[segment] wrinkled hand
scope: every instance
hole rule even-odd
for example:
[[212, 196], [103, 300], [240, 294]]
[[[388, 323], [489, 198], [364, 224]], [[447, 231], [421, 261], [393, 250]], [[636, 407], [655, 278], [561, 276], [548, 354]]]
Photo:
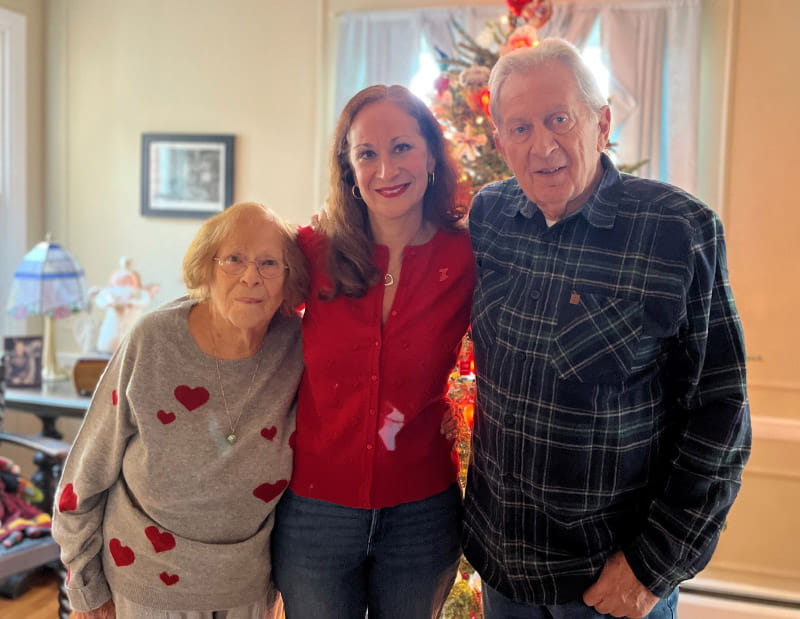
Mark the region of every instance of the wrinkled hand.
[[70, 616], [70, 619], [116, 619], [116, 615], [115, 606], [113, 600], [108, 600], [106, 603], [96, 609], [87, 612], [73, 611]]
[[619, 551], [612, 555], [606, 562], [597, 581], [583, 593], [583, 600], [586, 605], [594, 608], [598, 613], [611, 615], [615, 617], [627, 617], [633, 619], [639, 619], [646, 616], [660, 600], [660, 599], [643, 586], [634, 574], [623, 553]]
[[440, 427], [440, 433], [445, 436], [449, 440], [453, 440], [457, 437], [459, 428], [459, 414], [456, 410], [454, 405], [451, 402], [450, 405], [443, 415], [442, 421]]

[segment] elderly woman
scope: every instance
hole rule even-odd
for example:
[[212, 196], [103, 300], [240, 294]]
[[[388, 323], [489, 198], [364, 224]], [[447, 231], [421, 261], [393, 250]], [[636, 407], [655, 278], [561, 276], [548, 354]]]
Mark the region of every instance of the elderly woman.
[[463, 221], [465, 212], [456, 199], [457, 174], [438, 123], [423, 102], [401, 86], [372, 86], [356, 94], [346, 105], [337, 124], [331, 158], [331, 190], [326, 212], [320, 217], [318, 229], [302, 229], [298, 240], [309, 261], [311, 289], [303, 319], [303, 342], [306, 370], [299, 392], [295, 470], [290, 486], [279, 507], [273, 544], [275, 580], [283, 595], [287, 619], [363, 619], [367, 610], [371, 619], [436, 618], [454, 581], [460, 555], [461, 499], [451, 442], [439, 427], [448, 410], [447, 382], [469, 320], [475, 264]]
[[64, 468], [52, 532], [62, 548], [62, 560], [69, 569], [67, 593], [78, 618], [128, 618], [261, 619], [275, 598], [270, 571], [270, 541], [276, 504], [292, 476], [291, 436], [295, 427], [295, 396], [303, 369], [299, 319], [294, 310], [305, 294], [307, 282], [304, 261], [290, 230], [268, 209], [256, 203], [240, 203], [204, 223], [185, 255], [182, 274], [190, 295], [144, 316], [117, 350], [101, 380]]

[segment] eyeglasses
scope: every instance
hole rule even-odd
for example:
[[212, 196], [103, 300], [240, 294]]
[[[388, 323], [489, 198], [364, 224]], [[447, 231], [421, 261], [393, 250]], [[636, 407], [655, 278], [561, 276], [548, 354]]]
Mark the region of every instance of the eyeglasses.
[[249, 264], [255, 264], [257, 271], [261, 278], [268, 279], [277, 278], [285, 272], [289, 267], [274, 259], [270, 258], [259, 260], [245, 260], [239, 255], [233, 254], [223, 258], [215, 257], [212, 259], [217, 262], [224, 272], [233, 275], [239, 275], [245, 272]]

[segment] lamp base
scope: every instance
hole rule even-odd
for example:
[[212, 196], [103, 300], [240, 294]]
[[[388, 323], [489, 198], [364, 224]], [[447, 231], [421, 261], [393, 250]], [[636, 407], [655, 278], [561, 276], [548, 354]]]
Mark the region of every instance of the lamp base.
[[56, 368], [42, 368], [42, 378], [41, 376], [43, 382], [51, 382], [64, 381], [69, 379], [70, 377], [66, 370], [59, 366], [54, 367]]
[[43, 363], [41, 375], [43, 382], [53, 382], [67, 380], [70, 376], [63, 368], [59, 366], [56, 359], [55, 348], [54, 321], [53, 316], [46, 315], [44, 318], [44, 324]]

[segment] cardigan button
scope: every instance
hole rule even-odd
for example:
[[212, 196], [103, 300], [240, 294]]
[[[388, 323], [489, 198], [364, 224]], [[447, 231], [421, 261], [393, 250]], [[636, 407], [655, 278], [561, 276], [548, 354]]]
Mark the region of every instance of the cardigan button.
[[378, 376], [376, 375], [372, 375], [370, 378], [370, 379], [373, 383], [377, 382], [378, 378]]

